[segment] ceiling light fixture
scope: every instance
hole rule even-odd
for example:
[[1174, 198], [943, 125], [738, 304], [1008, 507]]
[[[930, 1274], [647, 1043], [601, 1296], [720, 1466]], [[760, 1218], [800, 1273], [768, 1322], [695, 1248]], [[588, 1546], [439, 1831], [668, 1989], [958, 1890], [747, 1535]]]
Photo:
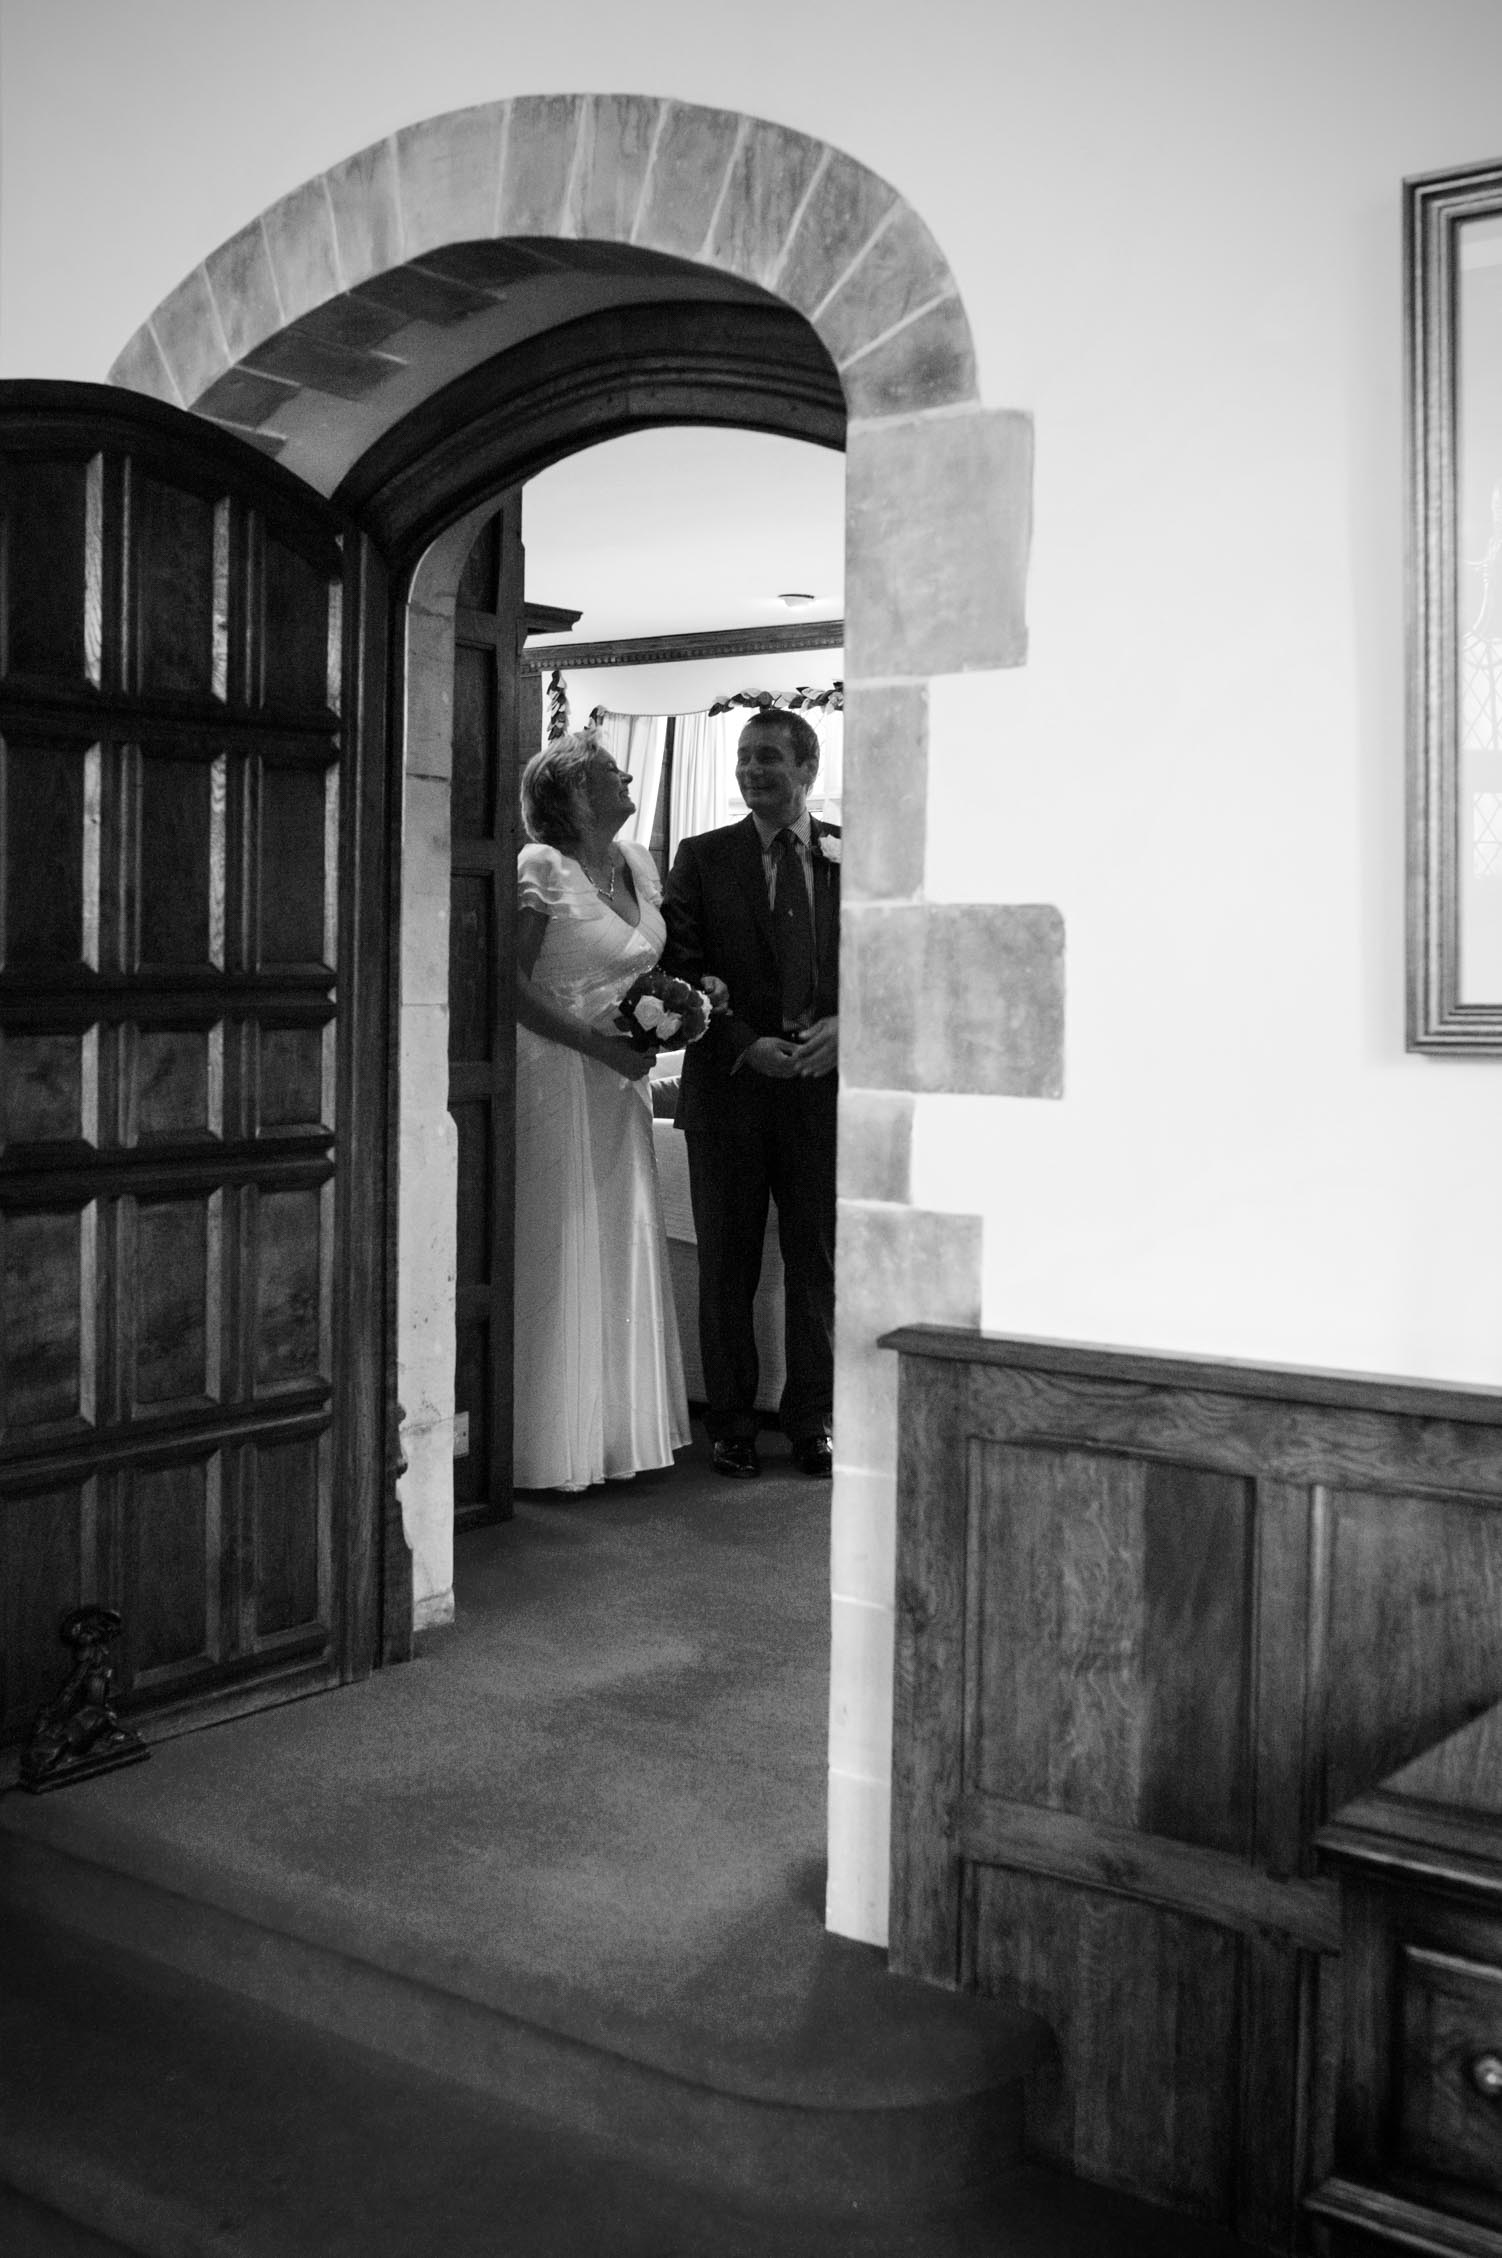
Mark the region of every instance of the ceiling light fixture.
[[788, 591], [779, 593], [779, 601], [786, 607], [792, 609], [802, 608], [812, 604], [816, 599], [811, 592]]

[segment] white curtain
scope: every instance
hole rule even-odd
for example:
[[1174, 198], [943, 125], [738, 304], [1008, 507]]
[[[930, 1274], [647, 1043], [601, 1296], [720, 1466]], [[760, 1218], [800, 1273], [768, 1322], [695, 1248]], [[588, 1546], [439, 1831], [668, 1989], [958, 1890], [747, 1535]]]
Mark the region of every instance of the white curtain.
[[[746, 811], [735, 781], [735, 754], [738, 738], [755, 709], [737, 706], [721, 714], [695, 713], [676, 716], [670, 818], [670, 854], [682, 839], [739, 819]], [[809, 707], [803, 716], [813, 725], [820, 740], [820, 767], [809, 805], [814, 814], [831, 822], [840, 823], [843, 785], [843, 711]]]
[[726, 824], [745, 811], [734, 781], [735, 745], [745, 717], [739, 710], [723, 714], [691, 713], [676, 715], [671, 803], [669, 814], [669, 852], [673, 855], [682, 839]]
[[631, 774], [636, 813], [618, 836], [645, 847], [650, 845], [652, 825], [660, 787], [667, 727], [666, 716], [604, 714], [597, 725], [599, 736], [617, 765]]

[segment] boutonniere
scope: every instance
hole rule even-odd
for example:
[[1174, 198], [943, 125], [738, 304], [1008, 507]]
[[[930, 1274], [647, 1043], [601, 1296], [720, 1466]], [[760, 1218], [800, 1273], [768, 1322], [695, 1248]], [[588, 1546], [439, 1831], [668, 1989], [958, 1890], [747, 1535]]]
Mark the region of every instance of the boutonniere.
[[822, 831], [815, 835], [814, 843], [815, 849], [820, 858], [836, 866], [840, 864], [842, 857], [842, 839], [839, 834]]

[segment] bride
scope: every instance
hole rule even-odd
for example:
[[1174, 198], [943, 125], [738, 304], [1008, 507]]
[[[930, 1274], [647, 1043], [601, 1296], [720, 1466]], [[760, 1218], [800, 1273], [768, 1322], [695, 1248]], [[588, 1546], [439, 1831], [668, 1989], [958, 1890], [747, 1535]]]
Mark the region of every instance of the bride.
[[665, 939], [657, 871], [646, 849], [615, 838], [634, 810], [629, 780], [594, 733], [583, 731], [553, 742], [527, 764], [522, 780], [522, 814], [531, 841], [518, 857], [514, 1482], [520, 1488], [570, 1491], [668, 1464], [690, 1433], [655, 1166], [647, 1077], [652, 1059], [613, 1026], [615, 1009], [634, 981], [658, 961]]

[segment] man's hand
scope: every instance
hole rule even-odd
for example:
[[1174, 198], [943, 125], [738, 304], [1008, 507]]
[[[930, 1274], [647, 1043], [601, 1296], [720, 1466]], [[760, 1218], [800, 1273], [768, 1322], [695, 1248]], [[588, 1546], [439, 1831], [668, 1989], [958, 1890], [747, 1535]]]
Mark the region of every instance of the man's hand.
[[793, 1078], [800, 1072], [801, 1046], [783, 1037], [765, 1036], [755, 1039], [741, 1054], [740, 1065], [772, 1078]]
[[838, 1060], [838, 1016], [832, 1015], [814, 1022], [806, 1031], [796, 1049], [796, 1061], [793, 1071], [799, 1077], [820, 1077], [836, 1072]]

